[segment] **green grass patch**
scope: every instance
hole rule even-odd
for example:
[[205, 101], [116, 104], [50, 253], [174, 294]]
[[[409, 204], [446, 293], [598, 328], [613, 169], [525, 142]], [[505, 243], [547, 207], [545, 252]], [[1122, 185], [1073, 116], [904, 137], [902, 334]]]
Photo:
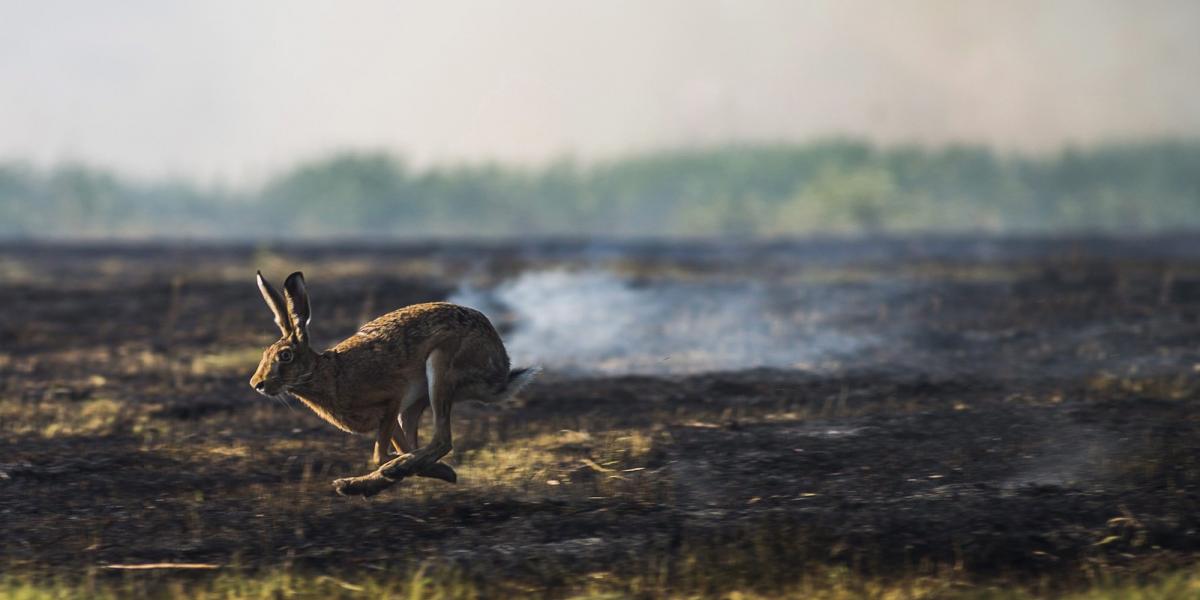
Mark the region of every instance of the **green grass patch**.
[[705, 585], [670, 582], [652, 573], [622, 578], [603, 572], [590, 573], [553, 590], [540, 589], [518, 582], [492, 581], [486, 588], [452, 571], [436, 573], [422, 569], [402, 575], [335, 576], [297, 573], [284, 570], [261, 573], [233, 571], [210, 576], [167, 570], [151, 570], [116, 574], [98, 570], [79, 580], [50, 580], [7, 576], [0, 580], [0, 598], [11, 600], [45, 600], [151, 598], [171, 598], [195, 600], [274, 599], [325, 599], [402, 598], [412, 600], [437, 600], [545, 596], [579, 599], [623, 598], [726, 598], [732, 600], [756, 600], [770, 598], [803, 598], [815, 600], [957, 598], [972, 600], [1022, 600], [1055, 596], [1072, 600], [1163, 600], [1200, 597], [1200, 570], [1186, 570], [1140, 580], [1095, 581], [1074, 592], [1054, 589], [1051, 584], [1003, 583], [971, 584], [953, 574], [882, 579], [857, 576], [846, 568], [824, 567], [799, 577], [795, 582], [773, 589], [728, 588], [716, 589], [711, 585], [721, 579], [721, 573], [705, 573]]

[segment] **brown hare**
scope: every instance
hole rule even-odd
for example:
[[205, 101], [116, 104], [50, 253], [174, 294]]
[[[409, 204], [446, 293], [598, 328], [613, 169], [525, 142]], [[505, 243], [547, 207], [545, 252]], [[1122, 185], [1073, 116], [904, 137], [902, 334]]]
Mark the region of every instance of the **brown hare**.
[[[301, 400], [324, 420], [347, 432], [375, 435], [373, 462], [381, 468], [367, 476], [334, 481], [338, 493], [372, 495], [410, 474], [455, 482], [458, 477], [451, 467], [438, 461], [451, 450], [450, 410], [453, 403], [464, 400], [495, 401], [509, 398], [532, 380], [539, 370], [534, 368], [510, 370], [510, 360], [496, 330], [483, 314], [470, 308], [442, 302], [413, 305], [388, 313], [362, 326], [356, 334], [321, 353], [311, 348], [308, 328], [312, 310], [302, 272], [295, 272], [286, 279], [282, 296], [258, 273], [257, 284], [283, 336], [267, 348], [249, 384], [258, 392], [273, 397], [287, 393]], [[433, 407], [434, 431], [430, 444], [419, 447], [417, 426], [426, 407]], [[389, 444], [402, 456], [386, 462]]]

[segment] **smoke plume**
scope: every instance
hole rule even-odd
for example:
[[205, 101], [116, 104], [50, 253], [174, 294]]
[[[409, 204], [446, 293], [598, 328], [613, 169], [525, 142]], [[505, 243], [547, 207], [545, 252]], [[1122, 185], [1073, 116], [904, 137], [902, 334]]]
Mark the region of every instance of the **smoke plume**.
[[870, 342], [840, 327], [839, 313], [823, 303], [811, 304], [802, 290], [760, 282], [668, 281], [640, 283], [603, 270], [563, 270], [529, 271], [487, 290], [464, 285], [450, 301], [478, 308], [505, 329], [504, 339], [515, 364], [540, 364], [549, 369], [570, 372], [634, 373], [680, 373], [760, 367], [817, 368]]

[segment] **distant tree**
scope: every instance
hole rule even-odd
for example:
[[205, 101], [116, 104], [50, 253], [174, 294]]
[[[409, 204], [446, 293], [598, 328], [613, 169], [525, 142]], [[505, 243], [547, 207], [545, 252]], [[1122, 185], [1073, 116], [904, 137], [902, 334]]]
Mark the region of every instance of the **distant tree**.
[[418, 221], [426, 217], [411, 196], [404, 167], [400, 162], [383, 153], [345, 153], [323, 160], [302, 165], [271, 181], [259, 195], [271, 222], [302, 235], [341, 235], [362, 234], [377, 236], [391, 233], [398, 224]]
[[0, 164], [0, 236], [176, 237], [183, 236], [243, 237], [548, 236], [731, 236], [790, 235], [816, 232], [869, 233], [884, 231], [1151, 231], [1200, 227], [1200, 141], [1170, 141], [1104, 145], [1043, 156], [999, 155], [984, 147], [875, 146], [856, 140], [835, 139], [805, 144], [757, 144], [656, 152], [588, 164], [564, 159], [535, 170], [491, 164], [436, 167], [414, 173], [391, 154], [346, 152], [298, 165], [271, 179], [258, 191], [202, 188], [184, 181], [134, 183], [90, 167], [69, 164], [43, 172], [18, 163]]

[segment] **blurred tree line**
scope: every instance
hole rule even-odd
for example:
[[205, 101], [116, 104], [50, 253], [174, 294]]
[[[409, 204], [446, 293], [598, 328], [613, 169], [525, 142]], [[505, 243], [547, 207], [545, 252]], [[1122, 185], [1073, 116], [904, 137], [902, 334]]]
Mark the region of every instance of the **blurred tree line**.
[[207, 188], [183, 181], [139, 183], [96, 169], [75, 165], [40, 171], [18, 163], [0, 164], [0, 238], [113, 237], [300, 237], [304, 238], [482, 236], [772, 236], [830, 233], [995, 231], [1000, 232], [1120, 231], [1139, 232], [1200, 228], [1200, 141], [1106, 145], [1042, 156], [1003, 155], [982, 147], [880, 147], [847, 139], [806, 144], [748, 145], [651, 153], [586, 166], [566, 159], [535, 170], [488, 165], [412, 169], [395, 157], [378, 153], [346, 153], [301, 165], [252, 190]]

